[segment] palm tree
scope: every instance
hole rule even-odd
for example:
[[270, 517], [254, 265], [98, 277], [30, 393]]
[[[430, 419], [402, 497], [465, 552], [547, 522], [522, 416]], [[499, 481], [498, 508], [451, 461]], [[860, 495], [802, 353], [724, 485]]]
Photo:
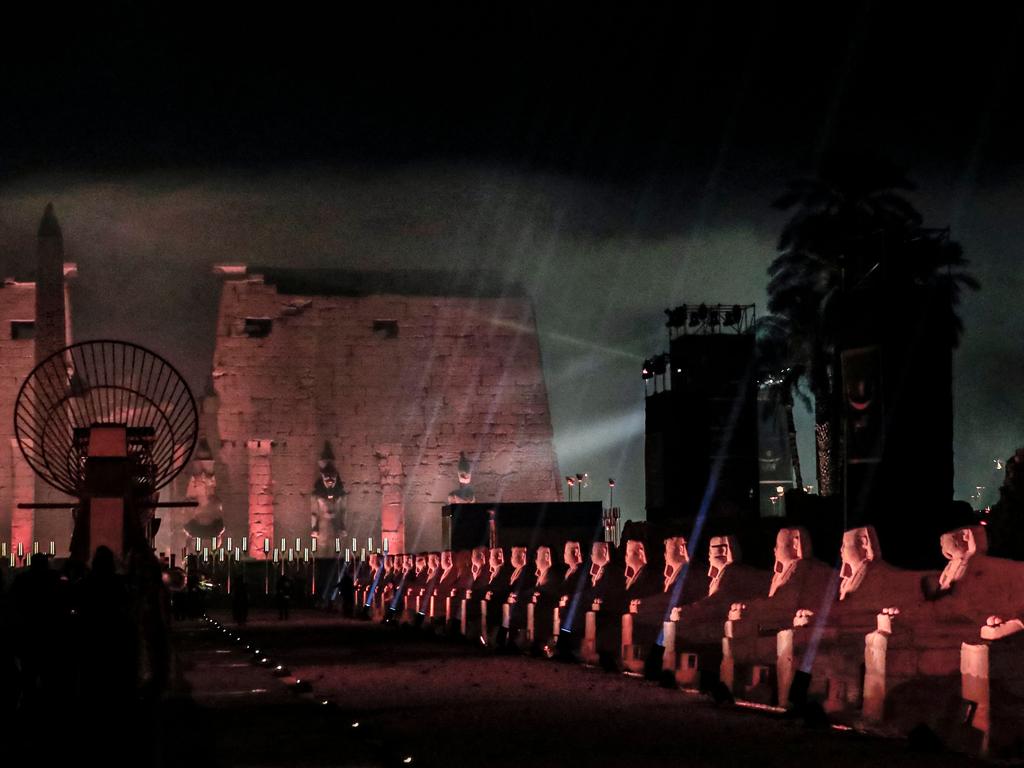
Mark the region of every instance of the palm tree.
[[900, 193], [915, 189], [902, 172], [887, 162], [860, 158], [840, 158], [824, 165], [818, 178], [795, 180], [774, 204], [779, 209], [793, 212], [779, 237], [778, 254], [769, 268], [768, 308], [783, 323], [788, 335], [790, 367], [798, 382], [804, 382], [814, 398], [818, 488], [821, 495], [841, 494], [843, 451], [841, 444], [841, 392], [839, 354], [850, 330], [843, 321], [853, 301], [897, 301], [900, 294], [924, 286], [938, 299], [950, 349], [957, 344], [963, 328], [956, 311], [963, 288], [977, 289], [977, 282], [961, 270], [966, 263], [959, 245], [949, 240], [948, 232], [922, 229], [922, 216]]

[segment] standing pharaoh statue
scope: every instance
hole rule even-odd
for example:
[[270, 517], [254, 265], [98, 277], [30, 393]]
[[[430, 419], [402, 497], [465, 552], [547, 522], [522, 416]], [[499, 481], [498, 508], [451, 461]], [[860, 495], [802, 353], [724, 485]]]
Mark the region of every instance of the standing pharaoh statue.
[[476, 499], [474, 490], [471, 485], [472, 479], [472, 468], [470, 463], [464, 452], [460, 452], [460, 458], [458, 464], [458, 475], [459, 487], [451, 492], [448, 497], [448, 504], [476, 503]]
[[334, 462], [334, 456], [329, 442], [325, 442], [324, 448], [318, 463], [318, 472], [312, 492], [311, 534], [315, 538], [330, 542], [337, 538], [347, 539], [345, 498], [347, 494]]

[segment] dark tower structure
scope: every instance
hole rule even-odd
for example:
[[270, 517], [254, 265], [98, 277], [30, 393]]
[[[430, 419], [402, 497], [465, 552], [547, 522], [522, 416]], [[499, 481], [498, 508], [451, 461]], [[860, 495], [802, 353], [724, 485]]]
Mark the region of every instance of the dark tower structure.
[[[944, 518], [953, 499], [953, 447], [952, 335], [955, 323], [948, 287], [939, 282], [911, 284], [898, 273], [901, 265], [888, 258], [885, 244], [876, 247], [861, 258], [878, 266], [844, 296], [844, 333], [840, 354], [844, 425], [847, 526], [874, 524], [891, 559], [909, 567], [933, 567], [940, 562], [933, 542], [944, 529]], [[921, 236], [901, 246], [911, 253], [913, 248], [926, 248], [948, 237], [948, 232], [924, 230]]]
[[647, 520], [654, 523], [675, 522], [689, 530], [697, 519], [740, 521], [757, 517], [758, 502], [758, 455], [757, 386], [754, 363], [754, 305], [698, 305], [667, 310], [670, 341], [669, 352], [645, 361], [643, 372], [646, 400], [645, 462]]

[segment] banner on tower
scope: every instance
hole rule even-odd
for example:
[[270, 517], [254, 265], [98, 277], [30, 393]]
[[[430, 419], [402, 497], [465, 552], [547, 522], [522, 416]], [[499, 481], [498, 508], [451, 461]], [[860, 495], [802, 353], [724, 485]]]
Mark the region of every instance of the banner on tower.
[[882, 380], [882, 359], [880, 346], [872, 346], [842, 351], [841, 356], [844, 402], [844, 413], [846, 420], [846, 455], [848, 464], [877, 463], [881, 461], [884, 445], [884, 410]]

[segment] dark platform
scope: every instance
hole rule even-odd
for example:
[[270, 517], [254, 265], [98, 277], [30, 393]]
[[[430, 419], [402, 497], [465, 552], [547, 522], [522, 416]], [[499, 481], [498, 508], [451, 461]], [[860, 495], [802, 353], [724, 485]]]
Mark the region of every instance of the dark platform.
[[538, 546], [548, 546], [560, 553], [566, 540], [578, 541], [582, 544], [603, 538], [603, 504], [598, 501], [583, 502], [513, 503], [486, 504], [482, 503], [447, 505], [442, 508], [442, 547], [454, 550], [464, 550], [488, 544], [490, 515], [493, 509], [497, 541], [500, 546], [527, 546], [532, 550]]

